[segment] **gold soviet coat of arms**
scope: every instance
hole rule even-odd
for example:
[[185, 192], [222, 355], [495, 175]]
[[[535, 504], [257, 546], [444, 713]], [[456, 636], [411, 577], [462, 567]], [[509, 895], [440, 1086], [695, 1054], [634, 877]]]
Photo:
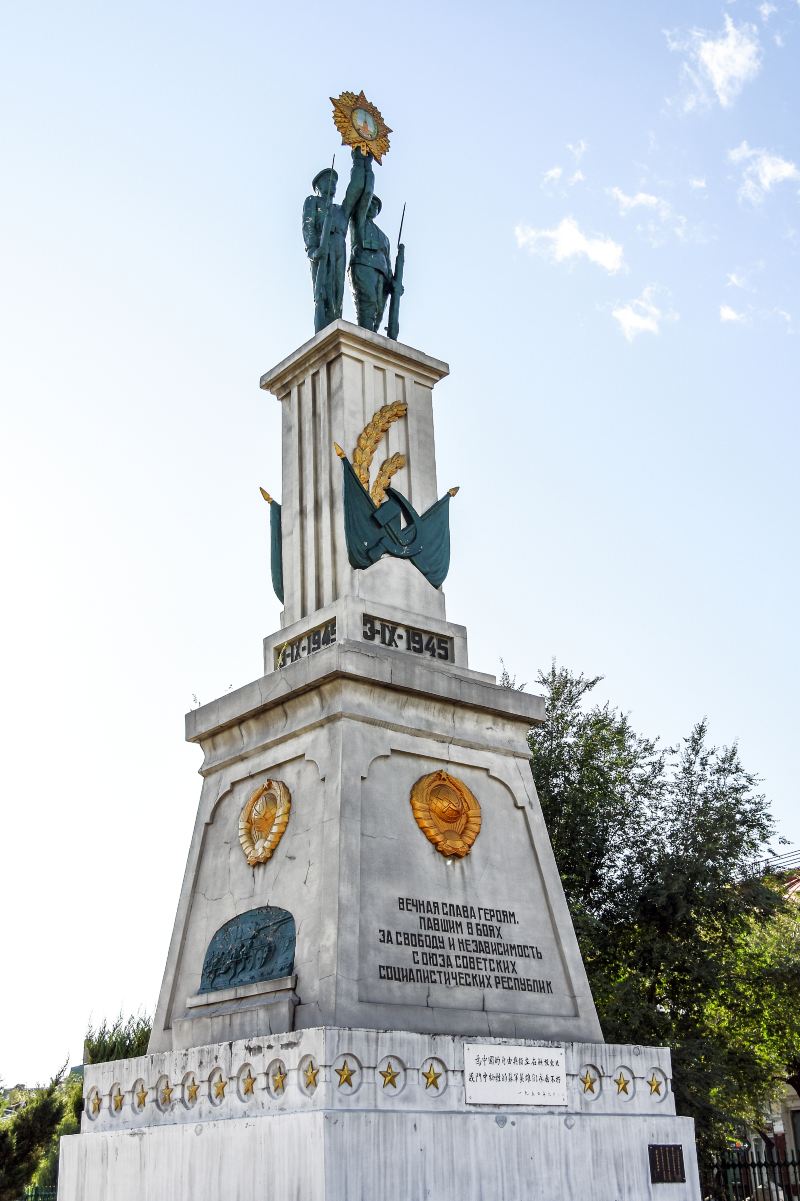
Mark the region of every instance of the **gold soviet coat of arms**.
[[269, 780], [254, 791], [241, 812], [239, 823], [239, 833], [240, 843], [248, 863], [252, 866], [267, 862], [277, 847], [288, 824], [291, 805], [291, 795], [287, 786], [281, 781]]
[[481, 828], [481, 810], [478, 801], [465, 783], [442, 769], [423, 777], [413, 785], [410, 799], [413, 813], [419, 827], [440, 853], [446, 857], [464, 857], [469, 853]]

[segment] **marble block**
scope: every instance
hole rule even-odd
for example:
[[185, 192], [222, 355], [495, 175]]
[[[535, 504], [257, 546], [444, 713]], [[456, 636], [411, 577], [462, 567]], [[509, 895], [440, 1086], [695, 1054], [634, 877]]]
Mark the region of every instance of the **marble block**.
[[[324, 1024], [510, 1037], [601, 1040], [601, 1032], [530, 772], [527, 732], [543, 713], [543, 698], [499, 687], [481, 673], [346, 638], [187, 715], [187, 737], [204, 749], [201, 799], [150, 1045], [152, 1051], [280, 1030], [281, 1016], [297, 1030]], [[291, 1006], [217, 998], [203, 1008], [195, 1005], [206, 949], [220, 927], [247, 911], [270, 905], [292, 913], [297, 931]], [[481, 806], [480, 832], [465, 857], [447, 857], [438, 851], [415, 819], [410, 797], [417, 780], [442, 770], [461, 781]], [[270, 778], [282, 781], [291, 793], [291, 812], [284, 834], [268, 862], [250, 866], [239, 843], [239, 818], [250, 796]], [[246, 1018], [231, 1016], [238, 1005], [249, 1010]]]
[[[482, 1040], [482, 1049], [540, 1062], [559, 1052], [564, 1056], [565, 1098], [563, 1105], [518, 1105], [469, 1103], [465, 1087], [465, 1039], [405, 1032], [323, 1028], [87, 1066], [82, 1133], [62, 1140], [58, 1201], [133, 1201], [148, 1196], [164, 1201], [252, 1201], [275, 1197], [276, 1201], [355, 1201], [427, 1199], [439, 1201], [645, 1201], [666, 1196], [682, 1201], [699, 1201], [692, 1122], [675, 1116], [669, 1052], [663, 1048], [573, 1042], [562, 1045], [530, 1040], [511, 1047], [502, 1040]], [[685, 1181], [663, 1185], [651, 1181], [650, 1147], [666, 1148], [682, 1157]]]
[[406, 415], [389, 426], [375, 454], [372, 477], [384, 460], [399, 452], [407, 462], [391, 481], [421, 513], [438, 500], [432, 402], [433, 386], [450, 372], [447, 364], [415, 349], [341, 320], [330, 324], [261, 378], [261, 387], [275, 395], [282, 405], [282, 527], [284, 598], [282, 628], [301, 621], [346, 595], [368, 602], [392, 601], [396, 606], [421, 617], [445, 620], [444, 592], [431, 586], [411, 562], [385, 557], [366, 571], [353, 571], [348, 562], [344, 533], [341, 466], [332, 446], [337, 441], [351, 458], [360, 434], [379, 408], [399, 401], [407, 406]]

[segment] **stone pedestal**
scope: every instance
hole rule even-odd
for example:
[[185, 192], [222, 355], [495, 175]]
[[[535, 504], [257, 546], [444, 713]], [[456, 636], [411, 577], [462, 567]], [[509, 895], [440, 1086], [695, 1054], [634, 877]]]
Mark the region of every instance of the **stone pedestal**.
[[[356, 1201], [428, 1199], [432, 1201], [648, 1201], [669, 1196], [674, 1201], [699, 1201], [692, 1122], [674, 1117], [669, 1053], [662, 1048], [566, 1043], [564, 1103], [557, 1105], [486, 1105], [466, 1102], [463, 1040], [393, 1031], [310, 1029], [298, 1033], [222, 1044], [87, 1068], [84, 1133], [62, 1140], [59, 1197], [141, 1201], [141, 1197], [187, 1201]], [[685, 1180], [663, 1185], [652, 1181], [650, 1148], [668, 1149], [672, 1163], [682, 1161]], [[530, 1043], [514, 1048], [518, 1076], [532, 1074], [524, 1059], [549, 1061], [550, 1044]], [[500, 1040], [489, 1040], [486, 1049], [501, 1056], [508, 1047]]]
[[262, 377], [260, 386], [274, 394], [282, 404], [284, 609], [281, 626], [290, 626], [345, 596], [393, 603], [404, 610], [434, 618], [444, 618], [444, 596], [406, 563], [386, 557], [364, 573], [350, 568], [345, 545], [340, 466], [332, 447], [335, 440], [351, 455], [366, 425], [383, 406], [401, 401], [408, 408], [404, 418], [390, 424], [382, 438], [375, 465], [399, 452], [407, 462], [391, 481], [421, 513], [438, 499], [432, 402], [432, 387], [450, 371], [447, 364], [405, 345], [341, 320], [334, 322]]
[[[325, 1024], [497, 1036], [598, 1040], [600, 1029], [530, 773], [526, 732], [542, 713], [542, 699], [496, 686], [489, 677], [363, 638], [342, 640], [187, 715], [187, 737], [204, 748], [201, 800], [151, 1043], [152, 1051], [290, 1029], [287, 1007], [259, 1008], [256, 1022], [252, 998], [205, 993], [207, 1005], [196, 1005], [205, 953], [215, 932], [241, 912], [270, 904], [293, 913], [297, 931], [291, 1021], [295, 1029]], [[448, 859], [435, 849], [415, 820], [410, 800], [414, 782], [441, 768], [465, 782], [481, 805], [482, 827], [468, 856]], [[284, 835], [268, 864], [249, 867], [237, 838], [240, 814], [254, 788], [277, 777], [291, 790], [292, 812]]]
[[544, 699], [505, 688], [468, 665], [466, 630], [447, 620], [444, 597], [408, 560], [387, 557], [359, 572], [349, 565], [344, 533], [341, 471], [332, 442], [352, 456], [364, 430], [385, 405], [393, 406], [367, 485], [383, 459], [404, 456], [393, 482], [420, 513], [437, 500], [431, 390], [449, 369], [437, 359], [340, 321], [324, 330], [261, 379], [283, 406], [282, 556], [285, 603], [280, 630], [264, 640], [264, 676], [187, 715], [185, 736], [203, 750], [201, 795], [149, 1050], [141, 1059], [86, 1068], [83, 1133], [62, 1141], [59, 1201], [262, 1201], [423, 1201], [638, 1201], [665, 1196], [688, 1201], [699, 1198], [692, 1123], [675, 1117], [668, 1050], [605, 1046], [530, 771], [527, 731], [544, 719]]

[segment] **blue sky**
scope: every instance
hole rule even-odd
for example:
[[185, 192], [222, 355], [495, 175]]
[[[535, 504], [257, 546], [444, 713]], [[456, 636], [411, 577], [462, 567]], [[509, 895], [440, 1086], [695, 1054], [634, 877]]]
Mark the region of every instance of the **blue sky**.
[[261, 638], [279, 625], [266, 562], [266, 512], [257, 485], [280, 496], [279, 409], [257, 378], [312, 334], [312, 305], [299, 216], [312, 176], [338, 153], [328, 96], [363, 87], [393, 128], [391, 153], [376, 171], [382, 224], [393, 239], [407, 201], [402, 339], [450, 362], [452, 374], [435, 393], [440, 486], [462, 485], [452, 510], [453, 564], [446, 586], [449, 618], [469, 626], [472, 666], [496, 671], [500, 655], [522, 681], [557, 660], [605, 679], [598, 692], [630, 713], [636, 728], [674, 743], [704, 714], [715, 742], [739, 740], [744, 763], [762, 776], [784, 835], [800, 843], [796, 784], [797, 432], [800, 217], [800, 148], [797, 123], [800, 8], [796, 0], [631, 4], [411, 4], [365, 8], [361, 20], [329, 5], [76, 3], [7, 6], [0, 15], [0, 294], [2, 438], [5, 825], [0, 860], [5, 897], [25, 899], [4, 932], [5, 960], [25, 984], [1, 1000], [0, 1073], [6, 1081], [41, 1079], [79, 1049], [86, 1019], [155, 1004], [199, 791], [197, 751], [183, 744], [183, 711], [259, 675]]

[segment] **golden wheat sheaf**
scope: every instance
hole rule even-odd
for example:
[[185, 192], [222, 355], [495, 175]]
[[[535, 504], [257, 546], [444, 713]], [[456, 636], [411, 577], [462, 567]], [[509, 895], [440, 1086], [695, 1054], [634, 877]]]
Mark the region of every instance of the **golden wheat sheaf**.
[[[383, 406], [378, 410], [364, 428], [359, 436], [352, 458], [352, 465], [365, 490], [369, 491], [370, 470], [375, 452], [386, 432], [392, 424], [405, 416], [407, 412], [406, 402], [397, 401]], [[388, 459], [383, 466], [387, 466], [392, 461]], [[395, 472], [400, 467], [394, 467]]]

